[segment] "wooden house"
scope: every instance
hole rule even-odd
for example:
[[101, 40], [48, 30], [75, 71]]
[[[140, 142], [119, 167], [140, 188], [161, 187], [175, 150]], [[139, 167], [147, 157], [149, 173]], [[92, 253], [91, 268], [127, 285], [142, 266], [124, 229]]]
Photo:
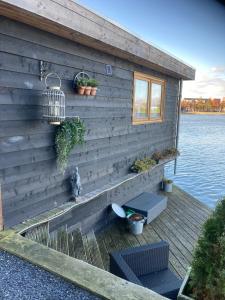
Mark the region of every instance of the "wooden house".
[[[149, 171], [139, 174], [130, 174], [130, 167], [135, 159], [151, 156], [153, 152], [176, 146], [178, 117], [182, 80], [194, 80], [195, 70], [180, 60], [135, 36], [111, 22], [70, 0], [1, 0], [0, 5], [0, 133], [1, 226], [7, 228], [68, 202], [71, 196], [70, 177], [78, 165], [83, 189], [79, 205], [75, 205], [64, 218], [70, 227], [79, 223], [85, 232], [90, 228], [98, 228], [107, 223], [108, 207], [113, 202], [122, 204], [144, 191], [158, 191], [164, 172], [164, 164], [159, 164]], [[45, 87], [39, 76], [52, 72], [57, 73], [62, 81], [62, 89], [65, 94], [66, 117], [78, 116], [84, 122], [86, 129], [84, 144], [75, 147], [70, 156], [68, 166], [64, 174], [56, 168], [55, 135], [58, 126], [49, 125], [43, 117], [42, 92]], [[99, 81], [99, 85], [96, 96], [82, 96], [77, 94], [73, 85], [74, 76], [82, 71]]]

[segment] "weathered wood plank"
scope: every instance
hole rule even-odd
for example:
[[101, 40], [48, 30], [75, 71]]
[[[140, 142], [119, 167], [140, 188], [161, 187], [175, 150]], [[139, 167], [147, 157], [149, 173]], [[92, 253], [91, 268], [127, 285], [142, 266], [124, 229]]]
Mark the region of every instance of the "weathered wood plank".
[[195, 226], [191, 226], [193, 225], [188, 221], [182, 216], [182, 218], [176, 211], [172, 210], [171, 211], [169, 207], [167, 207], [167, 211], [166, 212], [168, 216], [168, 218], [174, 220], [176, 223], [181, 229], [182, 230], [184, 230], [187, 235], [188, 235], [195, 241], [197, 240], [199, 233], [199, 231], [196, 231]]
[[87, 258], [83, 243], [83, 241], [81, 233], [79, 229], [77, 229], [70, 233], [68, 233], [69, 255], [78, 259], [85, 261], [87, 261]]
[[2, 195], [1, 186], [1, 182], [0, 185], [0, 231], [4, 230], [3, 229], [3, 223], [4, 225], [3, 218], [3, 202]]
[[193, 207], [194, 207], [202, 214], [208, 217], [211, 212], [212, 214], [212, 211], [207, 205], [203, 203], [198, 203], [200, 202], [195, 199], [197, 198], [195, 198], [179, 188], [180, 187], [175, 186], [175, 190], [176, 194], [178, 197], [178, 199], [184, 199], [185, 203], [189, 204], [191, 200]]
[[[22, 73], [35, 75], [39, 76], [39, 61], [43, 60], [48, 63], [49, 71], [53, 72], [57, 72], [61, 78], [69, 80], [73, 80], [75, 74], [79, 72], [83, 69], [84, 59], [86, 72], [88, 72], [89, 76], [94, 77], [104, 86], [110, 86], [115, 87], [119, 85], [126, 89], [130, 89], [132, 82], [132, 74], [128, 70], [126, 71], [115, 67], [114, 69], [113, 76], [106, 76], [105, 64], [98, 63], [94, 61], [90, 61], [87, 59], [76, 56], [68, 55], [67, 54], [50, 49], [46, 52], [46, 47], [41, 48], [36, 45], [32, 45], [32, 49], [28, 49], [30, 45], [26, 45], [26, 43], [22, 42], [24, 47], [28, 53], [28, 57], [22, 56], [18, 56], [14, 46], [13, 49], [16, 54], [10, 54], [10, 49], [8, 48], [5, 52], [1, 51], [2, 46], [7, 47], [7, 39], [5, 44], [5, 36], [0, 35], [0, 39], [4, 40], [0, 47], [0, 58], [2, 62], [0, 69], [9, 71]], [[124, 72], [127, 75], [124, 79], [123, 76]], [[37, 54], [37, 48], [40, 51]], [[17, 44], [21, 44], [20, 40]], [[32, 57], [36, 56], [35, 59]], [[118, 73], [119, 77], [116, 76]]]
[[185, 210], [185, 214], [184, 212], [184, 208], [181, 206], [176, 205], [176, 203], [172, 203], [172, 201], [170, 201], [169, 204], [169, 208], [176, 210], [178, 213], [182, 215], [182, 219], [186, 220], [187, 222], [192, 221], [189, 224], [189, 225], [196, 234], [199, 234], [200, 231], [202, 226], [202, 222], [199, 222], [199, 220], [196, 220], [196, 218], [192, 216], [189, 212]]
[[98, 245], [100, 251], [103, 264], [105, 270], [109, 271], [109, 257], [106, 246], [105, 246], [102, 234], [101, 233], [97, 235], [96, 236], [96, 237]]
[[98, 244], [96, 240], [95, 234], [94, 233], [92, 229], [91, 231], [86, 234], [87, 244], [88, 244], [89, 252], [91, 257], [92, 265], [94, 265], [99, 268], [104, 269], [103, 261], [102, 260], [101, 255]]
[[197, 222], [201, 225], [208, 217], [204, 212], [205, 211], [201, 212], [201, 211], [196, 209], [196, 207], [190, 207], [186, 201], [185, 201], [183, 196], [181, 200], [178, 196], [175, 201], [173, 198], [172, 201], [172, 202], [176, 201], [177, 205], [179, 206], [179, 205], [185, 209], [187, 214], [191, 215], [196, 221]]

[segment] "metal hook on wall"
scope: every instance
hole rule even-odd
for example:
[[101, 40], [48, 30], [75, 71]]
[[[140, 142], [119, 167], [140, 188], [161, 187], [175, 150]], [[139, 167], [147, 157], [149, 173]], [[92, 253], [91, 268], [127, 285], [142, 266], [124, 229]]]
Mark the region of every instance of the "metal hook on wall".
[[40, 77], [41, 82], [46, 76], [47, 74], [47, 64], [48, 66], [47, 62], [41, 60], [39, 63]]

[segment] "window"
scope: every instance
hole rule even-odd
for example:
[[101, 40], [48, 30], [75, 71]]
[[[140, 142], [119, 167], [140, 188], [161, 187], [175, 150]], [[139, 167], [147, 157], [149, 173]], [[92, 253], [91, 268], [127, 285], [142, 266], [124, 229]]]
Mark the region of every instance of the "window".
[[161, 122], [163, 119], [164, 102], [165, 86], [165, 81], [160, 79], [156, 78], [140, 73], [134, 72], [134, 84], [133, 107], [133, 124], [142, 124], [150, 122]]

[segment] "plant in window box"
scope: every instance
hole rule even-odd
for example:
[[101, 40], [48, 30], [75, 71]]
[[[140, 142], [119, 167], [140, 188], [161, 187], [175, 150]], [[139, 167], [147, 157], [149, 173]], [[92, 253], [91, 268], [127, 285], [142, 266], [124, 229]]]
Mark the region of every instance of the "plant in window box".
[[194, 252], [192, 264], [184, 280], [179, 292], [177, 299], [182, 300], [225, 300], [225, 221], [225, 196], [217, 205], [211, 216], [206, 221], [204, 224]]
[[98, 81], [95, 79], [93, 78], [88, 80], [88, 85], [91, 86], [91, 95], [94, 96], [96, 95], [98, 85], [99, 85]]
[[77, 80], [76, 83], [77, 90], [79, 95], [84, 95], [87, 85], [87, 81], [89, 81], [85, 78], [81, 78]]
[[158, 151], [156, 152], [154, 152], [152, 156], [152, 159], [155, 160], [157, 164], [159, 163], [160, 159], [164, 158], [162, 157], [162, 153]]
[[156, 163], [155, 161], [150, 158], [147, 157], [141, 160], [135, 160], [133, 164], [130, 169], [131, 169], [131, 171], [135, 173], [139, 173], [147, 171], [151, 169], [151, 167], [155, 165]]
[[179, 151], [175, 148], [167, 148], [169, 149], [165, 149], [162, 153], [162, 156], [165, 158], [169, 158], [178, 156], [180, 155]]
[[66, 120], [58, 127], [56, 134], [55, 141], [57, 157], [57, 164], [60, 171], [64, 173], [65, 170], [67, 166], [69, 156], [75, 145], [79, 144], [83, 144], [84, 141], [85, 127], [83, 122], [76, 118], [72, 119]]

